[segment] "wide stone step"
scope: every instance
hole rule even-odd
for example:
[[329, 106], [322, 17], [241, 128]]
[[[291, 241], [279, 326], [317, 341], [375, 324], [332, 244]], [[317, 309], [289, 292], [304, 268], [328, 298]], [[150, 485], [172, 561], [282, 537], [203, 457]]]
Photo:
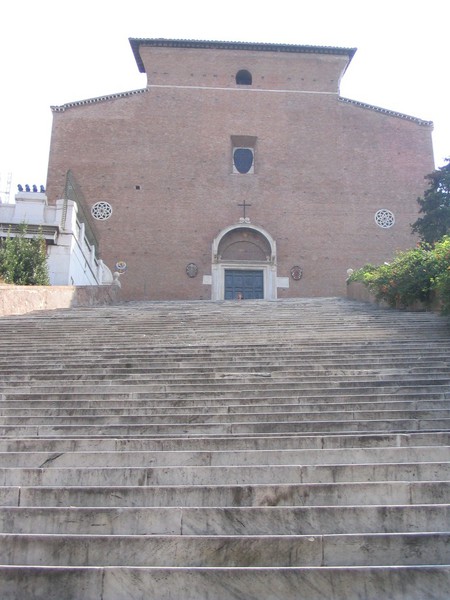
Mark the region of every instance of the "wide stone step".
[[450, 446], [425, 446], [421, 447], [393, 448], [351, 448], [329, 449], [242, 450], [218, 451], [128, 451], [124, 450], [104, 452], [99, 451], [54, 453], [44, 452], [0, 452], [0, 467], [52, 468], [87, 467], [104, 467], [203, 466], [285, 465], [357, 464], [370, 463], [443, 462], [450, 461]]
[[[82, 362], [78, 368], [65, 366], [58, 369], [49, 369], [44, 361], [32, 369], [14, 368], [8, 363], [1, 365], [0, 383], [4, 384], [33, 382], [46, 383], [61, 381], [65, 383], [83, 381], [127, 381], [144, 380], [153, 381], [214, 382], [225, 379], [244, 378], [256, 379], [269, 377], [273, 378], [299, 381], [320, 380], [326, 377], [336, 380], [355, 378], [380, 378], [396, 376], [401, 379], [419, 375], [448, 377], [450, 369], [445, 363], [437, 364], [437, 360], [421, 361], [421, 367], [412, 367], [407, 360], [395, 367], [388, 361], [384, 367], [374, 368], [369, 362], [365, 369], [360, 358], [357, 365], [344, 365], [324, 362], [309, 364], [303, 360], [288, 364], [281, 364], [278, 356], [277, 361], [271, 360], [262, 365], [240, 363], [233, 366], [231, 371], [229, 363], [225, 365], [215, 365], [210, 359], [207, 365], [196, 366], [192, 364], [184, 368], [168, 360], [163, 366], [150, 368], [147, 361], [138, 366], [123, 368], [119, 365], [100, 368], [88, 368]], [[301, 376], [295, 369], [301, 369]]]
[[320, 506], [292, 507], [283, 505], [274, 507], [200, 507], [119, 507], [115, 508], [35, 507], [0, 507], [0, 530], [4, 533], [29, 534], [77, 535], [192, 535], [212, 536], [233, 535], [249, 536], [262, 535], [306, 535], [384, 533], [440, 532], [447, 530], [450, 516], [450, 504], [427, 504], [423, 505]]
[[218, 507], [267, 506], [338, 506], [371, 505], [444, 504], [448, 502], [450, 495], [450, 481], [402, 481], [321, 483], [289, 484], [244, 484], [212, 485], [106, 486], [68, 486], [62, 487], [40, 486], [36, 487], [16, 486], [0, 486], [0, 506], [29, 507], [144, 507], [148, 506], [167, 507], [198, 507], [203, 506]]
[[357, 401], [364, 407], [365, 402], [372, 403], [384, 402], [389, 406], [391, 402], [424, 402], [438, 400], [442, 401], [444, 408], [449, 405], [450, 393], [445, 387], [443, 391], [436, 392], [408, 390], [395, 393], [365, 394], [353, 393], [348, 395], [314, 394], [291, 394], [287, 396], [281, 393], [274, 396], [238, 397], [216, 397], [211, 395], [201, 398], [162, 398], [155, 399], [146, 394], [139, 394], [133, 393], [112, 395], [106, 394], [90, 396], [73, 394], [41, 395], [36, 399], [28, 395], [5, 399], [1, 401], [1, 405], [5, 410], [12, 409], [27, 409], [52, 408], [56, 411], [61, 408], [115, 408], [120, 407], [153, 409], [157, 407], [173, 409], [189, 407], [218, 407], [231, 412], [241, 407], [250, 406], [254, 407], [293, 404], [302, 406], [326, 404], [329, 408], [333, 409], [335, 405], [350, 404]]
[[386, 447], [437, 446], [450, 446], [450, 431], [436, 432], [379, 433], [371, 434], [366, 433], [343, 435], [336, 434], [315, 435], [311, 436], [291, 434], [284, 435], [246, 436], [178, 437], [162, 436], [158, 438], [145, 437], [109, 438], [102, 437], [78, 438], [63, 437], [59, 438], [0, 438], [0, 452], [64, 452], [87, 451], [190, 451], [247, 450], [302, 449], [363, 448]]
[[17, 386], [19, 393], [27, 382], [32, 382], [37, 391], [48, 389], [56, 390], [63, 388], [73, 389], [78, 386], [85, 387], [89, 385], [96, 389], [100, 386], [108, 385], [129, 386], [150, 386], [150, 389], [160, 389], [161, 383], [166, 387], [183, 388], [198, 386], [201, 390], [211, 386], [239, 384], [244, 386], [253, 383], [257, 385], [279, 385], [280, 380], [286, 385], [292, 386], [292, 384], [302, 387], [319, 384], [324, 387], [343, 385], [376, 385], [379, 380], [386, 384], [393, 381], [398, 384], [411, 383], [421, 385], [425, 382], [441, 384], [450, 382], [450, 369], [425, 368], [411, 372], [403, 370], [380, 372], [370, 372], [366, 370], [362, 372], [334, 372], [316, 371], [309, 374], [303, 370], [301, 375], [292, 371], [287, 372], [267, 367], [258, 371], [252, 369], [238, 372], [206, 373], [191, 374], [183, 373], [140, 373], [134, 374], [117, 372], [98, 374], [80, 373], [76, 376], [67, 373], [59, 378], [39, 375], [15, 376], [3, 376], [2, 381], [5, 393], [12, 392]]
[[270, 566], [284, 567], [305, 566], [377, 566], [394, 564], [399, 565], [448, 565], [450, 561], [450, 533], [408, 533], [388, 534], [375, 534], [259, 536], [216, 536], [212, 538], [203, 536], [132, 536], [7, 534], [0, 534], [0, 564], [40, 565], [45, 566], [106, 566], [111, 564], [121, 566], [214, 566], [229, 567], [242, 566], [247, 567]]
[[108, 486], [189, 485], [239, 485], [261, 483], [267, 484], [302, 483], [318, 483], [388, 481], [433, 481], [450, 480], [450, 462], [434, 462], [414, 463], [407, 463], [328, 465], [318, 465], [298, 466], [294, 465], [246, 466], [232, 466], [218, 467], [196, 466], [148, 467], [137, 468], [127, 467], [40, 468], [0, 468], [0, 485], [7, 486], [99, 486], [104, 485]]
[[44, 425], [50, 427], [64, 426], [69, 424], [73, 426], [86, 425], [93, 427], [101, 425], [157, 425], [161, 424], [176, 425], [194, 424], [263, 423], [332, 421], [336, 419], [340, 421], [356, 421], [363, 422], [367, 421], [418, 420], [433, 420], [450, 421], [450, 405], [448, 409], [408, 410], [329, 410], [317, 412], [305, 411], [299, 406], [297, 411], [245, 413], [245, 412], [222, 413], [216, 412], [210, 413], [206, 411], [185, 414], [182, 410], [168, 415], [155, 412], [143, 416], [139, 414], [113, 415], [106, 412], [99, 415], [68, 415], [46, 416], [37, 415], [19, 416], [6, 416], [0, 417], [0, 426], [27, 426]]
[[235, 382], [228, 379], [220, 379], [212, 383], [172, 383], [168, 381], [160, 383], [155, 383], [150, 379], [146, 384], [137, 379], [119, 383], [109, 381], [98, 384], [54, 382], [49, 386], [39, 384], [9, 387], [3, 387], [3, 393], [6, 397], [29, 394], [33, 395], [38, 394], [73, 393], [100, 394], [104, 392], [113, 393], [125, 393], [131, 391], [152, 394], [191, 394], [200, 395], [213, 392], [223, 394], [238, 387], [243, 395], [263, 392], [266, 395], [274, 390], [313, 390], [332, 391], [358, 388], [366, 390], [380, 389], [388, 391], [392, 387], [397, 389], [411, 386], [417, 389], [433, 386], [447, 387], [450, 392], [450, 378], [446, 376], [433, 376], [427, 377], [388, 377], [379, 379], [369, 378], [346, 378], [339, 382], [325, 376], [322, 381], [314, 381], [302, 380], [290, 382], [285, 380], [281, 383], [277, 381], [272, 381], [272, 377], [255, 378], [255, 381], [247, 381], [237, 377]]
[[447, 600], [450, 566], [393, 566], [371, 567], [237, 567], [215, 568], [185, 567], [171, 568], [147, 567], [53, 567], [0, 566], [0, 584], [5, 600], [32, 598], [36, 600], [61, 600], [61, 589], [70, 600], [85, 600], [89, 598], [100, 598], [104, 600], [117, 600], [132, 596], [133, 600], [172, 600], [180, 597], [180, 589], [184, 600], [235, 600], [240, 597], [249, 600], [321, 600], [335, 598], [350, 600], [380, 600], [383, 596], [392, 600]]
[[94, 401], [93, 406], [86, 402], [76, 407], [69, 403], [65, 406], [59, 403], [51, 408], [46, 406], [38, 407], [33, 402], [23, 408], [22, 403], [16, 402], [14, 407], [2, 408], [3, 417], [52, 417], [73, 417], [84, 416], [89, 417], [118, 416], [125, 417], [131, 415], [145, 417], [156, 415], [172, 415], [181, 413], [185, 415], [194, 415], [206, 412], [210, 415], [225, 414], [235, 414], [286, 413], [293, 412], [312, 413], [328, 411], [350, 412], [355, 411], [423, 411], [450, 410], [450, 401], [445, 399], [437, 400], [424, 399], [416, 400], [400, 400], [352, 402], [340, 403], [319, 402], [307, 403], [302, 399], [298, 398], [296, 402], [271, 404], [269, 400], [263, 403], [245, 404], [229, 404], [224, 407], [222, 403], [185, 406], [173, 406], [170, 402], [164, 403], [158, 403], [151, 407], [145, 401], [118, 402], [116, 407], [113, 402], [105, 405], [96, 406]]
[[265, 422], [257, 421], [245, 423], [240, 422], [234, 423], [202, 423], [188, 422], [175, 424], [171, 423], [154, 424], [150, 422], [145, 424], [126, 423], [114, 425], [103, 424], [95, 425], [34, 425], [0, 426], [0, 436], [7, 437], [57, 437], [61, 436], [76, 437], [88, 437], [105, 436], [109, 437], [164, 436], [206, 436], [210, 435], [219, 436], [230, 435], [293, 434], [317, 435], [326, 433], [353, 434], [360, 432], [372, 433], [391, 432], [433, 431], [437, 432], [450, 429], [450, 419], [439, 418], [435, 419], [425, 418], [418, 420], [414, 417], [409, 419], [347, 420], [316, 421], [310, 420], [279, 421]]
[[255, 386], [239, 391], [239, 386], [230, 389], [219, 386], [215, 389], [196, 390], [190, 388], [174, 390], [175, 389], [161, 390], [149, 389], [145, 386], [137, 386], [132, 387], [112, 385], [94, 388], [87, 386], [74, 389], [62, 389], [57, 393], [53, 387], [51, 391], [33, 390], [12, 390], [6, 391], [0, 395], [0, 399], [12, 401], [43, 400], [57, 401], [62, 400], [107, 400], [151, 398], [155, 400], [191, 399], [200, 400], [211, 397], [222, 398], [223, 402], [230, 400], [234, 403], [239, 399], [248, 401], [252, 399], [271, 398], [279, 395], [286, 398], [299, 396], [308, 397], [325, 397], [329, 396], [362, 397], [377, 395], [381, 397], [386, 394], [399, 396], [412, 393], [418, 394], [437, 393], [444, 397], [450, 397], [450, 385], [437, 383], [426, 385], [411, 384], [405, 385], [397, 385], [393, 382], [391, 386], [379, 385], [374, 385], [367, 387], [354, 386], [317, 388], [313, 387], [280, 386], [275, 388], [264, 386]]

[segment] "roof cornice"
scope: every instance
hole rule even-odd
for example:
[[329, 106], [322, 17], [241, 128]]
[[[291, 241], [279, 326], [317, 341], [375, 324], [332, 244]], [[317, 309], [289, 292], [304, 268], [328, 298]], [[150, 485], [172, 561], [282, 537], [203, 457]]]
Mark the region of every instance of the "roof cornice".
[[422, 120], [422, 119], [413, 116], [372, 105], [358, 101], [342, 97], [338, 97], [338, 100], [341, 102], [354, 105], [362, 108], [367, 109], [391, 116], [411, 121], [423, 126], [429, 126], [433, 127], [433, 121]]
[[158, 38], [128, 38], [133, 51], [138, 68], [141, 73], [145, 73], [145, 68], [141, 58], [139, 50], [141, 46], [180, 48], [213, 49], [220, 50], [236, 50], [270, 52], [302, 53], [315, 54], [343, 55], [347, 56], [350, 62], [357, 48], [348, 48], [321, 46], [281, 44], [248, 42], [212, 41], [196, 40], [181, 40]]
[[60, 106], [52, 106], [50, 107], [53, 112], [63, 112], [67, 109], [80, 106], [93, 104], [116, 99], [123, 98], [147, 92], [149, 88], [144, 88], [135, 90], [118, 93], [91, 98], [78, 101], [71, 102]]

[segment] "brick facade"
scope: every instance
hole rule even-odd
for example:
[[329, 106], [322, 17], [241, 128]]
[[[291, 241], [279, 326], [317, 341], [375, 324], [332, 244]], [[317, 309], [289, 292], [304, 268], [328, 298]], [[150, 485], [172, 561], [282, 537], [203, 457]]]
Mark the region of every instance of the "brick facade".
[[[93, 221], [99, 242], [101, 259], [112, 269], [117, 261], [125, 261], [128, 269], [121, 279], [124, 299], [217, 299], [224, 295], [222, 279], [227, 268], [264, 270], [266, 297], [331, 296], [345, 294], [346, 269], [389, 260], [396, 250], [408, 248], [415, 242], [409, 225], [417, 219], [417, 197], [424, 193], [424, 175], [434, 170], [430, 123], [339, 97], [339, 81], [352, 57], [354, 49], [160, 40], [130, 40], [139, 69], [148, 75], [147, 89], [55, 107], [47, 187], [49, 202], [55, 202], [63, 193], [66, 174], [70, 168], [84, 195], [87, 213], [96, 202], [107, 201], [114, 209], [109, 220]], [[250, 147], [254, 155], [254, 171], [246, 174], [233, 172], [233, 147]], [[395, 215], [395, 224], [387, 229], [377, 226], [373, 215], [382, 208]], [[236, 84], [236, 74], [243, 68], [251, 74], [252, 84]], [[225, 246], [223, 232], [230, 238], [226, 257], [213, 251]], [[292, 266], [300, 266], [304, 275], [298, 281], [291, 277]], [[195, 278], [185, 274], [189, 262], [199, 267]], [[249, 222], [242, 222], [244, 199]]]

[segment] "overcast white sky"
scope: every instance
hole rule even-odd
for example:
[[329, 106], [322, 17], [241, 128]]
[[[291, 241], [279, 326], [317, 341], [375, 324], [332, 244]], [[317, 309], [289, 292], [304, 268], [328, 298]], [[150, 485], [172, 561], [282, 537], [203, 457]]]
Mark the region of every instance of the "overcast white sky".
[[4, 200], [8, 173], [12, 172], [11, 200], [19, 183], [45, 184], [52, 119], [50, 106], [93, 97], [146, 87], [145, 75], [139, 73], [128, 41], [128, 37], [246, 41], [354, 47], [358, 50], [342, 82], [341, 95], [434, 122], [434, 145], [436, 166], [442, 166], [450, 151], [449, 73], [448, 69], [450, 8], [449, 0], [269, 0], [165, 0], [78, 0], [72, 3], [61, 0], [4, 0], [2, 7], [2, 28], [0, 36], [0, 73], [2, 80], [0, 99], [0, 191]]

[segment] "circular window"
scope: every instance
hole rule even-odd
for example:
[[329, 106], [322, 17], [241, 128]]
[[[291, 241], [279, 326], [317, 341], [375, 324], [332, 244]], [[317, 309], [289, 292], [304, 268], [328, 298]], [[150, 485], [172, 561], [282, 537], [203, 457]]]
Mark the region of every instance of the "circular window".
[[394, 225], [395, 221], [394, 214], [390, 211], [386, 209], [382, 209], [377, 211], [375, 215], [375, 221], [378, 226], [382, 228], [388, 228]]
[[107, 202], [101, 201], [94, 204], [91, 209], [91, 213], [94, 218], [98, 220], [105, 220], [109, 218], [112, 214], [112, 206]]

